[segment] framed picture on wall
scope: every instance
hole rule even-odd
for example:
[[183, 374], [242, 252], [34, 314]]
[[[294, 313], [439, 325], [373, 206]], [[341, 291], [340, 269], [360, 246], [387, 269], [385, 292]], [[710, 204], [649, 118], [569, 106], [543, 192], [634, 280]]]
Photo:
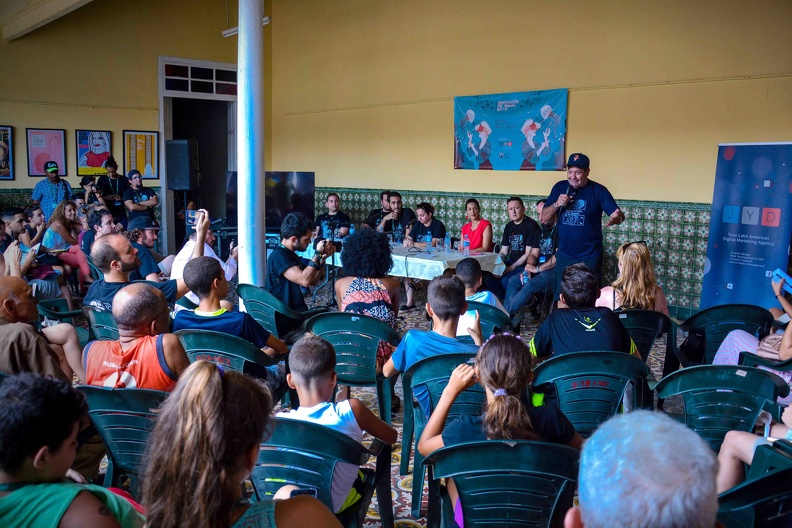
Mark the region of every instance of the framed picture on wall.
[[56, 162], [59, 168], [59, 175], [64, 177], [67, 176], [65, 135], [65, 129], [43, 129], [27, 128], [28, 175], [32, 177], [41, 177], [45, 176], [44, 167], [45, 163], [50, 160]]
[[111, 155], [112, 149], [112, 133], [109, 131], [93, 130], [76, 130], [76, 156], [77, 176], [85, 176], [92, 175], [97, 176], [106, 174], [105, 163]]
[[131, 170], [136, 169], [140, 171], [144, 179], [155, 179], [159, 178], [158, 164], [159, 156], [158, 132], [152, 131], [143, 131], [123, 130], [124, 143], [123, 147], [124, 157], [123, 167], [125, 176]]
[[11, 126], [4, 126], [0, 125], [0, 180], [14, 180], [13, 153], [14, 148], [13, 139], [13, 130]]

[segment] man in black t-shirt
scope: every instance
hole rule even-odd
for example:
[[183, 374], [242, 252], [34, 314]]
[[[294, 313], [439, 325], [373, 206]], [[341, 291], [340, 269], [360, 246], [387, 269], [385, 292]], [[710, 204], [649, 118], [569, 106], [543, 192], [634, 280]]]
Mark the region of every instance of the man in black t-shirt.
[[[137, 251], [123, 234], [112, 233], [98, 238], [94, 244], [91, 253], [92, 260], [104, 274], [104, 278], [93, 282], [90, 287], [83, 301], [84, 305], [93, 307], [100, 311], [112, 311], [112, 301], [118, 291], [132, 283], [129, 277], [132, 272], [138, 270], [141, 264]], [[170, 306], [175, 304], [176, 300], [185, 295], [189, 290], [182, 279], [150, 284], [164, 293]], [[210, 226], [208, 211], [201, 209], [196, 216], [196, 240], [201, 242], [195, 244], [193, 258], [203, 256], [205, 238]]]
[[504, 298], [509, 279], [513, 276], [519, 275], [527, 265], [535, 266], [538, 261], [540, 236], [541, 230], [536, 221], [525, 216], [525, 207], [521, 197], [513, 196], [507, 200], [507, 209], [511, 221], [505, 225], [501, 244], [500, 254], [506, 264], [506, 268], [501, 277], [499, 284], [492, 285], [487, 282], [488, 289], [499, 297]]
[[113, 216], [116, 223], [120, 222], [125, 228], [127, 224], [127, 216], [123, 201], [124, 194], [130, 187], [128, 179], [117, 172], [118, 166], [114, 159], [111, 156], [106, 162], [105, 167], [107, 171], [107, 175], [103, 175], [98, 179], [96, 187], [98, 192], [104, 199], [107, 207]]
[[155, 220], [154, 208], [158, 205], [158, 196], [151, 188], [142, 186], [142, 174], [136, 169], [129, 172], [128, 177], [131, 187], [123, 193], [123, 198], [124, 204], [129, 211], [128, 216], [129, 221], [139, 217], [146, 217]]
[[383, 217], [390, 212], [389, 197], [390, 191], [382, 191], [380, 195], [381, 197], [381, 206], [372, 210], [367, 217], [365, 224], [376, 229]]
[[396, 190], [389, 193], [389, 200], [390, 212], [382, 217], [378, 226], [382, 231], [391, 235], [392, 241], [400, 243], [403, 242], [408, 229], [416, 220], [416, 214], [409, 208], [404, 208], [401, 195]]
[[[311, 242], [312, 233], [314, 226], [313, 222], [302, 213], [289, 213], [283, 220], [280, 231], [281, 237], [281, 243], [279, 247], [272, 250], [267, 259], [267, 273], [265, 289], [295, 311], [302, 312], [308, 310], [303, 296], [302, 288], [313, 286], [319, 282], [326, 258], [332, 255], [335, 250], [333, 245], [324, 240], [317, 243], [316, 252], [312, 259], [304, 263], [302, 259], [297, 255], [297, 251], [305, 251]], [[278, 332], [281, 337], [293, 328], [278, 328]]]
[[[512, 317], [524, 306], [529, 304], [536, 294], [548, 294], [552, 296], [555, 282], [555, 217], [548, 223], [542, 223], [539, 245], [539, 257], [536, 265], [526, 264], [524, 273], [512, 276], [508, 281], [504, 305]], [[531, 310], [532, 315], [538, 320], [541, 311], [539, 305], [533, 304]], [[539, 200], [536, 204], [536, 211], [540, 218], [544, 207], [544, 200]]]
[[590, 351], [621, 351], [641, 357], [637, 348], [616, 314], [610, 308], [594, 306], [600, 291], [597, 276], [581, 262], [567, 267], [562, 276], [562, 292], [559, 298], [559, 308], [550, 313], [529, 343], [531, 352], [535, 357], [545, 357], [573, 352]]
[[317, 216], [315, 224], [316, 224], [315, 233], [318, 238], [338, 240], [348, 235], [350, 230], [351, 222], [350, 216], [340, 210], [340, 199], [338, 194], [334, 193], [329, 193], [326, 200], [327, 212]]

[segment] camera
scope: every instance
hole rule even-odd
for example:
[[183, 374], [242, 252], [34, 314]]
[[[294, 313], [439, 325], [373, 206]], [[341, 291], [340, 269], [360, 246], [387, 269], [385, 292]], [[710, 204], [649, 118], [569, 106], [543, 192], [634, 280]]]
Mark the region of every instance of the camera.
[[332, 244], [335, 248], [336, 252], [340, 252], [342, 249], [342, 242], [340, 241], [332, 241], [328, 239], [322, 238], [317, 238], [314, 243], [314, 249], [316, 250], [320, 242], [325, 241], [326, 241], [326, 244]]

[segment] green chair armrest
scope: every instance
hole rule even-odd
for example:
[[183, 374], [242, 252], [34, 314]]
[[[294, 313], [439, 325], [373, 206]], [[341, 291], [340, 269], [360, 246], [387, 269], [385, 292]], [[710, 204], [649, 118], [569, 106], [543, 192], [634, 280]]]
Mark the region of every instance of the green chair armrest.
[[762, 366], [770, 368], [774, 370], [783, 371], [788, 371], [792, 370], [792, 359], [788, 359], [784, 361], [777, 361], [759, 356], [750, 352], [744, 351], [740, 353], [739, 360], [739, 365], [748, 366]]

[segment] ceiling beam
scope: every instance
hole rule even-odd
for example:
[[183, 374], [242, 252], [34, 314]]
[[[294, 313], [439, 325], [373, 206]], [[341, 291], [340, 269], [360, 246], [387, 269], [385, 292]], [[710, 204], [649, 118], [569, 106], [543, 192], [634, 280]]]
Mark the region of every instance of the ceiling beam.
[[93, 0], [0, 0], [0, 28], [2, 32], [2, 38], [7, 41], [11, 41], [35, 30], [87, 4]]

